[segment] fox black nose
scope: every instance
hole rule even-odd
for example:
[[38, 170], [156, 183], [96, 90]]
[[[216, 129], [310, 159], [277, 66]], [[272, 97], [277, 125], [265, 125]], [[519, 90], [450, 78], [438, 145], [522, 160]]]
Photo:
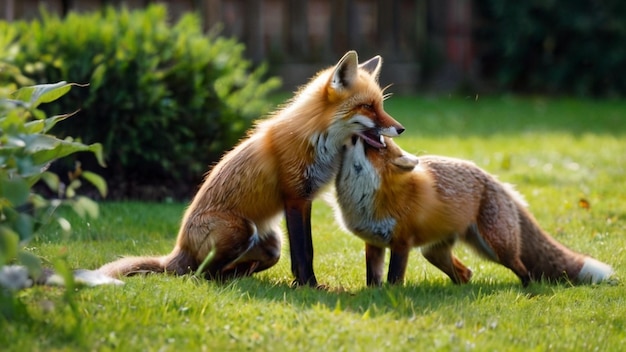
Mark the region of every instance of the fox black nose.
[[405, 128], [401, 126], [402, 127], [397, 128], [396, 126], [396, 130], [399, 136], [401, 134], [405, 131]]

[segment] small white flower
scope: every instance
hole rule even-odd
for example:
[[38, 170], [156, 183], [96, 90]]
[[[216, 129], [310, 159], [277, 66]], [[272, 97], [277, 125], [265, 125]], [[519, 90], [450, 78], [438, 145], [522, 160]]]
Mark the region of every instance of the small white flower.
[[33, 282], [28, 276], [28, 271], [26, 267], [17, 265], [8, 265], [0, 268], [0, 286], [12, 291], [18, 291], [22, 289], [27, 288], [32, 286]]

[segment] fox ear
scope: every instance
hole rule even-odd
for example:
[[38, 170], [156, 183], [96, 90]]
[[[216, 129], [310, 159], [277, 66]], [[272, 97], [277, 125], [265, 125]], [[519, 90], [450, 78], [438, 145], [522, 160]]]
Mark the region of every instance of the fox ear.
[[382, 57], [377, 55], [363, 63], [359, 64], [359, 67], [367, 72], [377, 80], [380, 73], [381, 68], [382, 64]]
[[335, 67], [333, 72], [330, 84], [332, 89], [339, 91], [346, 89], [351, 87], [356, 80], [358, 73], [358, 59], [356, 51], [348, 51], [340, 60]]
[[405, 171], [412, 171], [419, 163], [419, 158], [413, 155], [405, 153], [401, 156], [394, 159], [390, 162], [395, 165], [401, 169]]

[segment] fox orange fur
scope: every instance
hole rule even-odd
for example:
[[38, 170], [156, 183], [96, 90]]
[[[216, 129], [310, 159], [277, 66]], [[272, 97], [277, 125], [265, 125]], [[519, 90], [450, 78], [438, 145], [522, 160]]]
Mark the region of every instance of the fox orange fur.
[[343, 145], [355, 134], [374, 146], [381, 146], [382, 135], [397, 136], [405, 129], [383, 109], [383, 92], [377, 81], [383, 59], [377, 56], [359, 65], [356, 52], [350, 51], [336, 65], [318, 73], [287, 105], [256, 125], [242, 141], [219, 161], [210, 172], [183, 217], [175, 247], [170, 254], [159, 257], [127, 257], [105, 265], [98, 270], [114, 278], [139, 272], [167, 272], [183, 274], [196, 270], [209, 254], [213, 253], [204, 273], [207, 278], [249, 275], [273, 266], [279, 259], [281, 252], [282, 234], [279, 226], [284, 212], [289, 238], [292, 269], [296, 284], [318, 285], [313, 269], [313, 251], [310, 222], [312, 202], [321, 188], [332, 181], [339, 167]]
[[544, 279], [551, 281], [565, 279], [575, 282], [597, 282], [607, 279], [613, 272], [611, 266], [567, 248], [542, 230], [530, 212], [521, 196], [510, 185], [500, 182], [471, 162], [438, 156], [417, 157], [405, 152], [390, 138], [385, 138], [385, 148], [367, 146], [360, 138], [356, 137], [346, 145], [342, 166], [336, 179], [338, 218], [347, 228], [366, 242], [367, 285], [381, 285], [385, 248], [391, 249], [387, 281], [391, 283], [403, 282], [411, 247], [421, 246], [424, 257], [449, 276], [454, 283], [468, 283], [473, 272], [450, 252], [456, 240], [461, 239], [485, 257], [512, 270], [525, 286], [532, 280]]

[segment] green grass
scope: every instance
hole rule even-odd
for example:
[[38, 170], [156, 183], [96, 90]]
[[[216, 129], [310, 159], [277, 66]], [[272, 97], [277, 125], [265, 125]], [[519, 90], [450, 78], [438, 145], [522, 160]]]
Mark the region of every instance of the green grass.
[[[274, 268], [253, 277], [222, 284], [185, 277], [158, 276], [127, 278], [125, 286], [82, 289], [74, 293], [76, 313], [65, 304], [61, 288], [40, 287], [20, 293], [20, 299], [27, 304], [29, 316], [0, 322], [0, 349], [10, 351], [65, 350], [210, 350], [398, 351], [403, 350], [619, 350], [626, 342], [626, 290], [623, 283], [580, 286], [534, 283], [523, 289], [512, 271], [478, 258], [460, 244], [456, 254], [476, 272], [470, 284], [456, 287], [415, 250], [411, 258], [404, 287], [366, 288], [363, 242], [339, 229], [333, 220], [332, 209], [322, 201], [315, 201], [313, 219], [316, 273], [319, 281], [331, 287], [328, 291], [290, 287], [291, 277], [287, 242], [281, 260]], [[525, 195], [531, 209], [543, 227], [564, 244], [613, 265], [619, 278], [626, 261], [626, 102], [528, 98], [421, 98], [394, 96], [385, 103], [388, 111], [408, 129], [397, 141], [404, 149], [417, 154], [439, 154], [470, 159], [507, 182], [513, 183]], [[95, 268], [119, 255], [163, 254], [171, 250], [185, 204], [127, 203], [102, 203], [100, 218], [87, 221], [73, 218], [74, 234], [65, 238], [52, 226], [31, 246], [34, 253], [49, 259], [64, 255], [72, 267]], [[590, 204], [589, 209], [578, 205], [582, 198]]]

